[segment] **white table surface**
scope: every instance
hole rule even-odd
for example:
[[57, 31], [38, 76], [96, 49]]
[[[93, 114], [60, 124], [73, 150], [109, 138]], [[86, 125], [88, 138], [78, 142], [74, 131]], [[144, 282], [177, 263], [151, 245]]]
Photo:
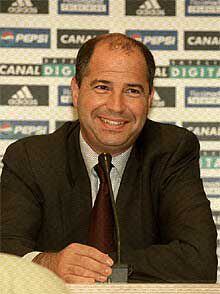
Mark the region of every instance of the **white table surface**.
[[71, 294], [92, 294], [96, 293], [101, 294], [105, 294], [110, 293], [119, 294], [124, 293], [122, 294], [136, 293], [145, 294], [143, 293], [150, 294], [157, 294], [155, 293], [170, 294], [174, 293], [177, 294], [210, 294], [208, 293], [215, 294], [220, 294], [220, 284], [104, 284], [86, 285], [82, 285], [66, 284]]

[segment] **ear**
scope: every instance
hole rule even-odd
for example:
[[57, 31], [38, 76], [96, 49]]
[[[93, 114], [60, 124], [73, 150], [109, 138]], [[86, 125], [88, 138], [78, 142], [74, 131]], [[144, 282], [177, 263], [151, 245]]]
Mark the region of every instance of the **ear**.
[[148, 107], [150, 108], [152, 104], [153, 98], [155, 91], [154, 87], [153, 86], [150, 94], [148, 98]]
[[71, 88], [73, 103], [74, 107], [77, 108], [78, 104], [79, 88], [75, 77], [73, 77], [71, 83]]

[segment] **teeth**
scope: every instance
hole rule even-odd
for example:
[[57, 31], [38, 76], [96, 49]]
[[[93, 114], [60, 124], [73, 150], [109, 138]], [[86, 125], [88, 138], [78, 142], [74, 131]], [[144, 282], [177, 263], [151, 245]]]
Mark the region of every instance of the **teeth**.
[[110, 125], [115, 125], [116, 126], [125, 124], [123, 123], [125, 122], [112, 121], [107, 119], [101, 118], [101, 120], [105, 123], [109, 124]]

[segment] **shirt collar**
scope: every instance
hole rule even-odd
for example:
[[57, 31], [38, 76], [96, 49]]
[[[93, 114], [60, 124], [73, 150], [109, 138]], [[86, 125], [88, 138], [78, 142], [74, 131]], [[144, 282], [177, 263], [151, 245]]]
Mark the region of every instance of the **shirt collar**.
[[[82, 135], [80, 130], [80, 147], [83, 158], [88, 172], [90, 178], [92, 171], [93, 167], [98, 163], [98, 154], [87, 144]], [[132, 147], [132, 145], [129, 149], [122, 153], [116, 156], [112, 157], [112, 163], [116, 169], [120, 177], [122, 177], [125, 167], [131, 151]]]

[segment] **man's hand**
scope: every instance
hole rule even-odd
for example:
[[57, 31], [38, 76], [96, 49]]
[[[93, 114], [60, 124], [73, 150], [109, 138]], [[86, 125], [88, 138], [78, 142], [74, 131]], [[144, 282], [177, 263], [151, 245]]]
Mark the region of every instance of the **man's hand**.
[[67, 283], [94, 283], [97, 281], [101, 282], [105, 282], [107, 278], [112, 272], [111, 266], [113, 265], [113, 260], [106, 254], [105, 254], [93, 247], [76, 243], [72, 243], [65, 248], [59, 252], [55, 253], [41, 253], [34, 258], [33, 262], [37, 263], [53, 271]]

